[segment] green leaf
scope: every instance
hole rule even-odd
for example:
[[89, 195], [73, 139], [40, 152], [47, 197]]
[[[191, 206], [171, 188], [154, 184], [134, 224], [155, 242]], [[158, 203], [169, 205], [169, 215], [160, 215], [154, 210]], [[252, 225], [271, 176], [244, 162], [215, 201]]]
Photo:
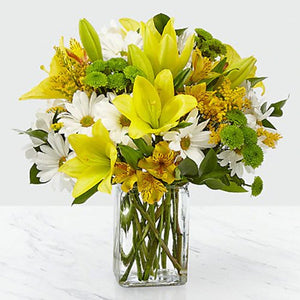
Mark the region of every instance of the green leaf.
[[271, 116], [276, 117], [281, 117], [283, 114], [282, 108], [285, 104], [288, 99], [284, 100], [274, 103], [270, 105], [269, 110], [272, 107], [274, 107], [274, 111], [272, 112]]
[[39, 129], [37, 130], [27, 129], [29, 130], [23, 131], [18, 130], [19, 133], [22, 134], [26, 134], [30, 136], [41, 140], [45, 142], [46, 143], [47, 143], [48, 133], [45, 131]]
[[212, 71], [212, 72], [216, 72], [217, 73], [222, 74], [227, 63], [227, 59], [226, 57], [224, 58], [216, 65]]
[[247, 78], [247, 81], [251, 82], [250, 83], [251, 88], [252, 88], [258, 83], [266, 79], [268, 77], [256, 77], [252, 78]]
[[83, 204], [85, 202], [93, 195], [98, 191], [98, 182], [96, 185], [86, 192], [78, 197], [74, 199], [73, 203], [72, 204], [72, 205], [77, 204]]
[[188, 28], [183, 28], [179, 29], [176, 29], [175, 31], [177, 36], [181, 36]]
[[180, 129], [185, 128], [193, 124], [194, 123], [183, 121], [181, 122], [175, 127], [172, 129]]
[[180, 170], [182, 175], [186, 177], [193, 177], [198, 176], [198, 168], [196, 163], [191, 159], [187, 157], [183, 160], [182, 160], [178, 166], [179, 170]]
[[222, 190], [228, 192], [234, 192], [238, 193], [242, 192], [246, 192], [248, 191], [234, 182], [232, 181], [231, 180], [229, 185], [224, 184], [221, 179], [207, 179], [205, 182], [206, 185], [210, 188], [214, 190]]
[[265, 101], [261, 107], [261, 112], [264, 114], [267, 110], [267, 101], [266, 103]]
[[262, 125], [267, 128], [271, 128], [276, 130], [276, 127], [270, 122], [266, 119], [265, 119], [263, 120], [262, 121]]
[[39, 177], [37, 177], [37, 176], [40, 171], [40, 170], [37, 169], [37, 165], [35, 164], [33, 164], [30, 170], [29, 174], [30, 180], [30, 184], [43, 184], [47, 182], [41, 182]]
[[152, 153], [154, 149], [155, 148], [151, 145], [148, 145], [144, 139], [142, 138], [138, 138], [140, 139], [133, 139], [134, 144], [138, 147], [139, 150], [146, 156], [150, 156]]
[[166, 25], [170, 19], [170, 17], [162, 13], [158, 14], [153, 17], [154, 24], [157, 30], [160, 34], [162, 34], [164, 29]]
[[199, 172], [200, 176], [207, 174], [213, 171], [218, 167], [217, 158], [215, 151], [212, 149], [210, 149], [203, 160], [202, 161], [200, 165]]
[[191, 71], [190, 67], [179, 72], [177, 76], [174, 79], [174, 86], [175, 90], [182, 88], [184, 84], [190, 75], [192, 70]]
[[128, 146], [124, 145], [119, 145], [119, 148], [121, 152], [121, 154], [124, 158], [127, 163], [131, 165], [134, 169], [137, 169], [137, 165], [139, 160], [144, 157], [142, 152], [140, 150], [136, 150]]

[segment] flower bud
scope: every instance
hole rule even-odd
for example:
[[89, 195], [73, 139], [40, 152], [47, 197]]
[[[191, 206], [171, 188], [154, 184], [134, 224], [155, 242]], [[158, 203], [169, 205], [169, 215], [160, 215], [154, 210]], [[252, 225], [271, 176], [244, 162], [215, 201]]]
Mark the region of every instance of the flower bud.
[[101, 46], [99, 37], [97, 33], [91, 24], [85, 19], [81, 19], [79, 22], [79, 33], [81, 41], [85, 50], [86, 50], [87, 54], [92, 62], [98, 60], [103, 59]]

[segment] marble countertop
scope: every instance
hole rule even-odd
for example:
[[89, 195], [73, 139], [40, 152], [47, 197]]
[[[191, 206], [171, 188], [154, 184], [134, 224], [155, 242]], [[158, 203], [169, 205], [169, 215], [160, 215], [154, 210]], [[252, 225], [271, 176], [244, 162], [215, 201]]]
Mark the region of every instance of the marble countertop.
[[70, 207], [0, 207], [0, 299], [7, 300], [39, 299], [48, 300], [69, 300], [73, 299], [92, 300], [123, 300], [132, 299], [161, 300], [218, 299], [241, 300], [245, 299], [262, 300], [300, 300], [300, 207], [205, 207], [195, 206], [191, 208], [190, 236], [189, 278], [186, 286], [176, 287], [142, 288], [122, 288], [115, 281], [112, 270], [112, 224], [113, 208], [108, 206], [78, 206]]

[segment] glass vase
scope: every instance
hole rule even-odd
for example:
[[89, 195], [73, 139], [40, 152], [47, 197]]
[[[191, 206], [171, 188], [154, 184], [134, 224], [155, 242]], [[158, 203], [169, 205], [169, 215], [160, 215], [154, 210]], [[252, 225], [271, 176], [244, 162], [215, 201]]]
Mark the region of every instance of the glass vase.
[[188, 200], [189, 196], [187, 185], [181, 186], [172, 185], [167, 187], [167, 189], [160, 201], [153, 204], [143, 202], [140, 194], [136, 188], [125, 194], [118, 185], [115, 191], [114, 234], [114, 272], [116, 279], [120, 285], [124, 287], [145, 286], [161, 286], [184, 285], [187, 281], [189, 229]]

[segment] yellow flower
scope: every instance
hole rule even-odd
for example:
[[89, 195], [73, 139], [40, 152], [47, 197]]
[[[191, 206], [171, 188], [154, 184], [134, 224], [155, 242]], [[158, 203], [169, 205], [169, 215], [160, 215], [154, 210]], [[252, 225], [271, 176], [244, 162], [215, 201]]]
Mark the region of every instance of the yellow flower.
[[150, 204], [154, 204], [154, 203], [159, 201], [167, 190], [164, 185], [160, 181], [156, 179], [150, 174], [149, 173], [138, 170], [137, 172], [137, 176], [138, 190], [141, 194], [143, 201], [147, 202]]
[[196, 107], [197, 103], [196, 99], [191, 96], [182, 94], [174, 96], [173, 78], [170, 70], [167, 69], [160, 72], [157, 76], [154, 82], [154, 86], [146, 79], [140, 76], [136, 78], [133, 89], [133, 97], [124, 94], [119, 96], [114, 99], [113, 103], [124, 116], [131, 121], [129, 128], [129, 136], [136, 139], [152, 133], [158, 135], [163, 132], [167, 131], [178, 124], [179, 119]]
[[117, 151], [113, 143], [109, 137], [109, 133], [99, 119], [93, 126], [92, 131], [92, 138], [82, 134], [73, 134], [69, 136], [69, 141], [77, 155], [76, 157], [68, 161], [60, 167], [59, 171], [63, 172], [72, 177], [77, 178], [77, 181], [74, 187], [72, 195], [75, 198], [86, 192], [99, 183], [98, 188], [99, 191], [107, 193], [111, 193], [112, 186], [111, 181], [113, 170], [117, 157]]
[[262, 127], [261, 127], [257, 129], [257, 133], [258, 137], [264, 137], [264, 139], [262, 141], [264, 144], [271, 148], [275, 148], [277, 141], [282, 138], [282, 137], [279, 133], [273, 132], [268, 131]]
[[196, 83], [205, 78], [207, 78], [213, 67], [213, 65], [211, 61], [207, 57], [203, 57], [200, 50], [197, 47], [193, 52], [192, 57], [192, 61], [193, 71], [189, 79], [189, 81]]
[[198, 109], [205, 119], [209, 119], [213, 122], [217, 122], [219, 123], [223, 121], [226, 115], [227, 111], [234, 109], [243, 110], [250, 107], [250, 103], [248, 99], [245, 98], [246, 92], [245, 87], [238, 87], [234, 89], [231, 88], [231, 83], [229, 79], [225, 78], [223, 82], [217, 91], [206, 91], [206, 84], [202, 83], [191, 87], [186, 87], [186, 93], [192, 95], [197, 98], [198, 104]]
[[165, 140], [155, 145], [155, 148], [153, 152], [152, 156], [142, 159], [138, 162], [138, 167], [145, 169], [152, 175], [157, 178], [162, 180], [170, 184], [175, 180], [175, 176], [174, 172], [176, 167], [175, 160], [178, 154], [170, 149], [168, 144]]
[[114, 169], [114, 176], [113, 183], [122, 183], [122, 187], [121, 185], [122, 190], [126, 193], [132, 189], [134, 185], [137, 180], [136, 170], [132, 168], [129, 164], [122, 162], [116, 162]]
[[[61, 38], [59, 47], [54, 48], [56, 52], [51, 62], [50, 66], [49, 77], [45, 79], [38, 85], [31, 90], [20, 97], [20, 100], [33, 99], [66, 99], [71, 101], [74, 93], [78, 90], [89, 90], [89, 88], [85, 87], [82, 81], [85, 75], [85, 69], [89, 62], [85, 51], [75, 39], [70, 39], [70, 49], [64, 48], [63, 38]], [[43, 65], [41, 69], [46, 70]]]
[[155, 75], [159, 73], [162, 69], [170, 69], [174, 77], [184, 68], [188, 61], [192, 51], [194, 44], [194, 35], [189, 36], [185, 43], [186, 44], [180, 55], [178, 50], [176, 33], [173, 24], [174, 20], [170, 18], [163, 31], [161, 35], [155, 27], [153, 19], [150, 19], [146, 24], [141, 21], [141, 33], [143, 38], [143, 42], [144, 52], [150, 61], [152, 65], [153, 69]]

